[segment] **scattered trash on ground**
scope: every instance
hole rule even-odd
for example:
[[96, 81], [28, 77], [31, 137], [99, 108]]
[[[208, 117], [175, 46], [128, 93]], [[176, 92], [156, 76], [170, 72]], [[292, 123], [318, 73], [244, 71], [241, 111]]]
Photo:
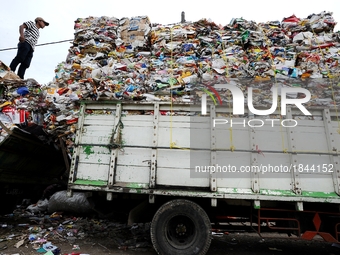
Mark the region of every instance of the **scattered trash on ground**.
[[[78, 242], [87, 238], [109, 238], [117, 248], [126, 250], [129, 249], [137, 250], [152, 246], [149, 233], [150, 227], [148, 223], [133, 224], [131, 227], [125, 223], [117, 222], [113, 219], [100, 219], [89, 216], [80, 217], [60, 212], [56, 212], [49, 214], [38, 212], [34, 213], [23, 208], [19, 208], [10, 214], [0, 216], [0, 221], [2, 228], [0, 228], [0, 251], [4, 251], [10, 247], [14, 247], [19, 248], [23, 246], [29, 247], [39, 253], [58, 255], [63, 255], [62, 251], [58, 248], [58, 244], [63, 243], [68, 243], [72, 246], [73, 254], [83, 254], [76, 251], [82, 249]], [[97, 243], [103, 248], [108, 249], [103, 244]]]

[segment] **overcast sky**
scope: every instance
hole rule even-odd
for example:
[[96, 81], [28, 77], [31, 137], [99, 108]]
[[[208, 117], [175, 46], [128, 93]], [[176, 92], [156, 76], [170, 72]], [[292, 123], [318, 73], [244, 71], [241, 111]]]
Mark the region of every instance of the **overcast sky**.
[[[336, 22], [340, 23], [340, 0], [334, 0], [287, 0], [283, 1], [263, 0], [256, 1], [252, 0], [235, 0], [231, 1], [223, 0], [204, 1], [200, 0], [193, 1], [177, 0], [168, 1], [144, 0], [113, 1], [109, 0], [84, 0], [80, 1], [60, 0], [56, 1], [48, 0], [12, 0], [10, 1], [2, 1], [1, 7], [0, 24], [1, 37], [0, 44], [0, 60], [8, 66], [15, 56], [19, 35], [19, 27], [23, 22], [33, 20], [39, 16], [50, 22], [50, 26], [41, 29], [38, 44], [42, 44], [74, 39], [74, 22], [77, 18], [81, 18], [106, 16], [118, 18], [140, 16], [148, 16], [152, 23], [170, 24], [180, 22], [181, 14], [183, 10], [187, 21], [197, 21], [202, 18], [210, 19], [217, 24], [226, 25], [234, 18], [242, 18], [256, 22], [279, 21], [294, 14], [299, 18], [305, 18], [311, 14], [317, 14], [323, 11], [332, 12]], [[46, 84], [53, 80], [55, 67], [61, 62], [65, 61], [71, 42], [65, 42], [36, 47], [31, 66], [26, 72], [25, 79], [33, 78], [41, 84]], [[334, 31], [340, 30], [338, 23]], [[10, 51], [2, 49], [16, 48]]]

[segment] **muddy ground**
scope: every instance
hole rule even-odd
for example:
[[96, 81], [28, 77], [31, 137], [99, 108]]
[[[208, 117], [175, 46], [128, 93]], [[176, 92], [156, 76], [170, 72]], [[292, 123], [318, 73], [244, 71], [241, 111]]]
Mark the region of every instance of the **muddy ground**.
[[[233, 234], [223, 237], [214, 237], [210, 248], [207, 255], [223, 255], [227, 254], [232, 255], [242, 255], [259, 254], [263, 255], [276, 254], [284, 255], [299, 254], [314, 254], [323, 255], [340, 254], [340, 249], [335, 247], [330, 244], [317, 241], [304, 241], [280, 239], [267, 239], [264, 241], [260, 241], [261, 239], [255, 236], [249, 235], [244, 235]], [[119, 254], [132, 255], [140, 254], [149, 255], [155, 255], [156, 253], [151, 246], [142, 248], [134, 248], [125, 247], [118, 248], [110, 238], [97, 238], [93, 237], [85, 240], [80, 240], [76, 242], [79, 246], [80, 249], [74, 250], [73, 247], [74, 245], [70, 243], [60, 242], [53, 243], [60, 248], [62, 255], [67, 254], [78, 253], [94, 255], [115, 255]], [[45, 254], [43, 253], [39, 253], [28, 244], [18, 248], [13, 247], [15, 241], [7, 241], [9, 242], [1, 243], [1, 247], [6, 244], [9, 248], [0, 251], [1, 255], [6, 254], [10, 255], [17, 254], [23, 255], [34, 254]]]
[[[338, 245], [324, 242], [320, 238], [310, 241], [287, 239], [280, 235], [271, 234], [271, 237], [262, 238], [253, 233], [227, 233], [229, 234], [213, 235], [212, 243], [207, 254], [210, 255], [242, 255], [259, 254], [263, 255], [276, 254], [284, 255], [299, 254], [312, 254], [323, 255], [340, 254], [340, 249]], [[142, 243], [140, 239], [136, 242], [125, 235], [127, 243], [124, 245], [119, 245], [116, 235], [107, 234], [95, 236], [90, 235], [86, 237], [66, 240], [61, 238], [51, 240], [54, 246], [58, 247], [61, 255], [68, 254], [110, 255], [122, 254], [129, 255], [143, 254], [146, 255], [156, 255], [147, 236]], [[0, 255], [22, 255], [45, 254], [46, 252], [41, 253], [34, 249], [32, 243], [26, 238], [23, 244], [19, 248], [14, 247], [18, 242], [26, 231], [15, 229], [10, 229], [2, 228], [0, 232], [0, 239], [13, 234], [18, 235], [8, 240], [0, 241]]]

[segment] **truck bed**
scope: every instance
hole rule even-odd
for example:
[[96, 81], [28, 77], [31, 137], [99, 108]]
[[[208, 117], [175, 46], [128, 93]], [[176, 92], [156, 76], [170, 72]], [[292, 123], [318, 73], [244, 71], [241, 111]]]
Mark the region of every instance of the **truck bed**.
[[[112, 199], [112, 194], [117, 192], [159, 195], [235, 199], [245, 199], [255, 201], [326, 202], [331, 203], [340, 203], [339, 192], [339, 160], [340, 144], [339, 127], [335, 112], [328, 108], [310, 109], [312, 116], [303, 116], [298, 109], [288, 108], [286, 126], [295, 119], [299, 125], [292, 127], [268, 124], [265, 120], [268, 116], [253, 116], [246, 112], [245, 116], [230, 116], [230, 112], [224, 107], [211, 106], [208, 110], [208, 116], [199, 114], [200, 109], [192, 105], [176, 105], [160, 102], [145, 103], [131, 102], [85, 102], [81, 105], [74, 153], [70, 169], [69, 190], [106, 191], [108, 200]], [[212, 123], [216, 118], [242, 123], [233, 125], [221, 124], [213, 127]], [[250, 119], [256, 119], [259, 123], [262, 118], [266, 124], [259, 128], [248, 124]]]

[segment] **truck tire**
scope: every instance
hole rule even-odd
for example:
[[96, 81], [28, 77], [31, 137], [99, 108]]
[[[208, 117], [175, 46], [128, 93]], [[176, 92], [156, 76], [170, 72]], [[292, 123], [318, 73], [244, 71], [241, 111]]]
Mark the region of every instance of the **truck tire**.
[[182, 199], [176, 199], [168, 202], [161, 206], [155, 214], [151, 224], [151, 239], [154, 248], [158, 254], [167, 255], [202, 255], [206, 254], [210, 246], [211, 240], [211, 223], [205, 211], [197, 204], [191, 201]]

